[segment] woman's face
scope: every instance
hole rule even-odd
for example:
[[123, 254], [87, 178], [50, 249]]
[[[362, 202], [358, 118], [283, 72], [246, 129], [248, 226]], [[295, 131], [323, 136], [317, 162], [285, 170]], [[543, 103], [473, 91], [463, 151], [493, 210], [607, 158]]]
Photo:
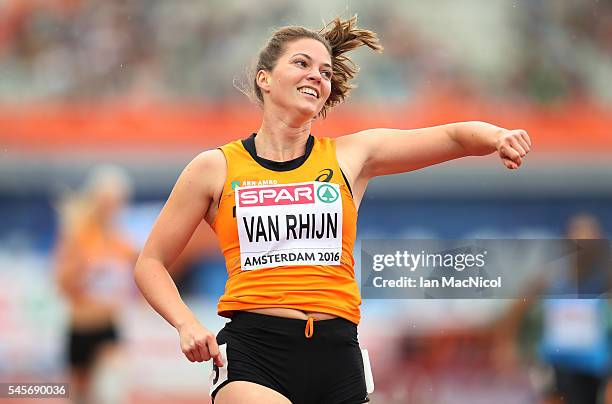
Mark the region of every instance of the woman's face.
[[127, 195], [124, 191], [107, 188], [100, 188], [94, 192], [95, 201], [97, 214], [104, 220], [111, 220], [123, 207], [127, 201]]
[[602, 232], [597, 219], [591, 216], [587, 215], [579, 215], [571, 219], [568, 227], [567, 238], [572, 239], [598, 239], [602, 237]]
[[259, 71], [258, 76], [258, 83], [262, 89], [262, 93], [267, 95], [264, 106], [270, 102], [284, 109], [296, 110], [308, 118], [313, 118], [319, 113], [329, 96], [331, 89], [331, 81], [332, 73], [331, 58], [325, 46], [319, 41], [308, 38], [302, 38], [287, 44], [285, 51], [279, 58], [272, 72]]

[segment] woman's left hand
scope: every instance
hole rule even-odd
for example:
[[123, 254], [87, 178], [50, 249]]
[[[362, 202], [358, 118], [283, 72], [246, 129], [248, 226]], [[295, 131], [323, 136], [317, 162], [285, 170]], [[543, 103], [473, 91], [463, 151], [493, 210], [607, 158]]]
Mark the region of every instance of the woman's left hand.
[[496, 149], [505, 166], [509, 169], [516, 169], [521, 166], [523, 158], [529, 153], [531, 146], [531, 141], [527, 131], [520, 129], [515, 130], [505, 130], [496, 142]]

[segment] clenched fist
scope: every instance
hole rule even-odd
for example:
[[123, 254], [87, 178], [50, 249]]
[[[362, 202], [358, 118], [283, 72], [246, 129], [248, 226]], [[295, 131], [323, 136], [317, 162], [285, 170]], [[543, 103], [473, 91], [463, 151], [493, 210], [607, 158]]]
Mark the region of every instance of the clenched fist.
[[200, 324], [197, 320], [193, 320], [182, 325], [177, 328], [179, 333], [181, 350], [191, 362], [198, 362], [207, 361], [214, 357], [214, 364], [220, 367], [224, 366], [223, 365], [218, 345], [214, 334]]
[[496, 148], [505, 166], [510, 169], [516, 169], [520, 167], [522, 163], [522, 159], [529, 153], [531, 146], [531, 141], [529, 135], [525, 130], [518, 129], [516, 130], [505, 130], [503, 134], [497, 139]]

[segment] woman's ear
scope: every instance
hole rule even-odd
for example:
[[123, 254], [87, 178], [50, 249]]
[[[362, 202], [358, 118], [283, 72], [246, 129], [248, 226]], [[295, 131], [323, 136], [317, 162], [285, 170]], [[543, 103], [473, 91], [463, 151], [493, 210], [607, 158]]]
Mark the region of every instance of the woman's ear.
[[269, 92], [270, 90], [270, 81], [271, 81], [269, 72], [268, 72], [264, 70], [260, 70], [257, 72], [256, 79], [257, 85], [259, 86], [262, 92]]

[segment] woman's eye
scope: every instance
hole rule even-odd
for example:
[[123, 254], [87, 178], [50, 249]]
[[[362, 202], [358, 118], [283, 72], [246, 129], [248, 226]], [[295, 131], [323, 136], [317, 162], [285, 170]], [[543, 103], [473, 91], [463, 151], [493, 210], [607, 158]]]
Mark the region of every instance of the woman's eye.
[[325, 77], [327, 79], [331, 79], [332, 75], [333, 74], [329, 71], [323, 71], [322, 73], [323, 77]]
[[301, 60], [297, 60], [293, 63], [295, 63], [303, 67], [306, 67], [307, 65], [307, 63], [305, 61]]

